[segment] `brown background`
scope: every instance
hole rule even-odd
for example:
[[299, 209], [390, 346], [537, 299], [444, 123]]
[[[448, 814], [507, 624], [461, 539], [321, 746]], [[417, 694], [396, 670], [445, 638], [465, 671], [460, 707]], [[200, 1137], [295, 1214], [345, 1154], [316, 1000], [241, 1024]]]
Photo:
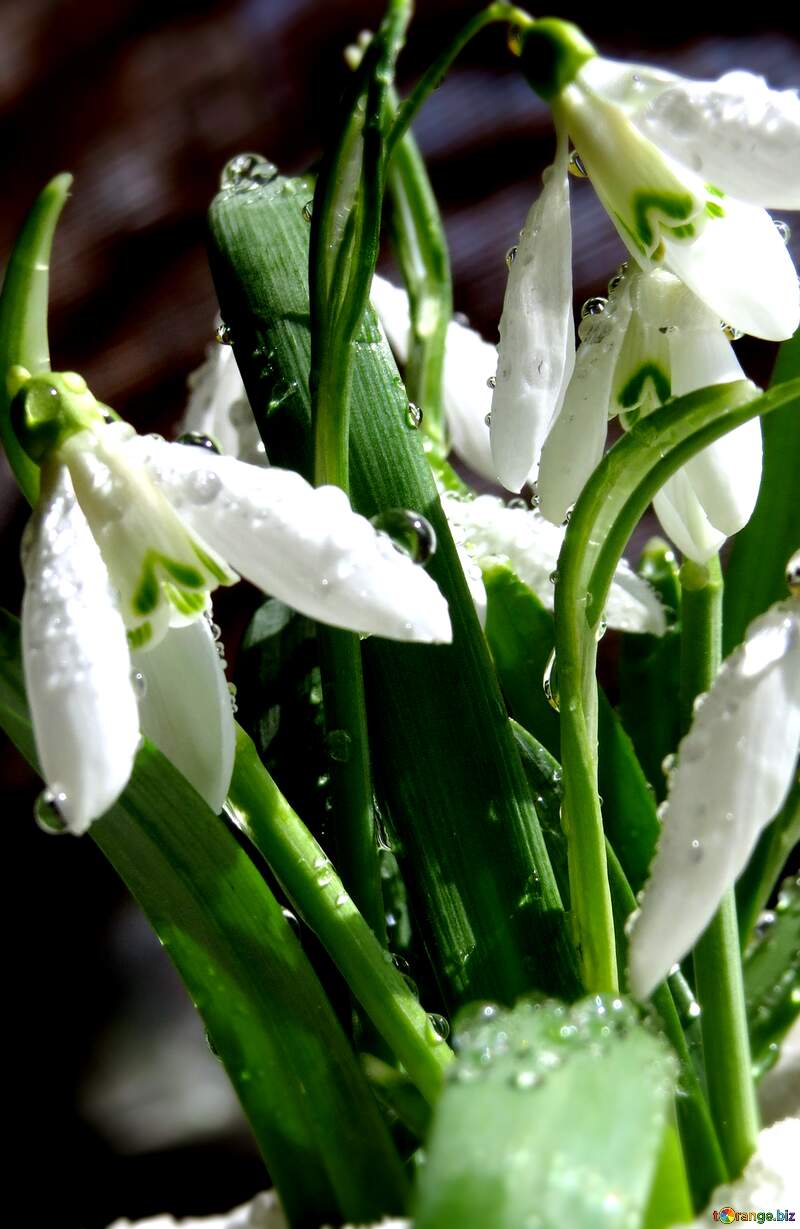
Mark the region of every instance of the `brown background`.
[[[225, 160], [242, 149], [260, 150], [288, 172], [304, 169], [318, 155], [344, 78], [340, 51], [363, 28], [377, 25], [380, 3], [264, 0], [224, 4], [28, 0], [0, 5], [0, 256], [5, 257], [28, 205], [51, 174], [67, 169], [75, 174], [74, 193], [58, 233], [52, 277], [51, 343], [54, 367], [81, 370], [99, 396], [144, 430], [167, 429], [184, 404], [185, 374], [198, 364], [211, 334], [216, 303], [204, 256], [204, 215]], [[151, 1028], [180, 1008], [180, 998], [158, 952], [152, 953], [113, 875], [89, 840], [48, 841], [29, 819], [36, 785], [4, 741], [0, 755], [6, 802], [5, 983], [9, 998], [5, 1055], [12, 1077], [5, 1115], [34, 1181], [7, 1179], [4, 1199], [14, 1190], [28, 1208], [25, 1222], [94, 1229], [121, 1214], [213, 1211], [243, 1199], [263, 1181], [258, 1163], [235, 1128], [154, 1153], [108, 1130], [107, 1116], [87, 1109], [86, 1078], [96, 1068], [101, 1039], [121, 1010], [141, 1022], [139, 1046], [147, 1053]], [[415, 129], [443, 209], [452, 255], [457, 308], [494, 339], [505, 280], [504, 253], [513, 242], [553, 149], [548, 112], [519, 77], [498, 31], [488, 31], [468, 49], [423, 112]], [[731, 67], [752, 67], [781, 88], [800, 82], [798, 29], [780, 28], [776, 6], [752, 7], [749, 16], [728, 6], [637, 6], [635, 20], [624, 6], [594, 4], [560, 12], [580, 22], [603, 51], [702, 76], [715, 76]], [[587, 184], [576, 183], [574, 197], [576, 303], [601, 291], [623, 251]], [[401, 86], [409, 85], [478, 5], [457, 0], [422, 0], [402, 64]], [[3, 536], [2, 603], [18, 610], [20, 578], [16, 557], [25, 512], [3, 467], [0, 489], [0, 530]], [[744, 341], [740, 351], [755, 377], [766, 375], [771, 359], [769, 348]]]

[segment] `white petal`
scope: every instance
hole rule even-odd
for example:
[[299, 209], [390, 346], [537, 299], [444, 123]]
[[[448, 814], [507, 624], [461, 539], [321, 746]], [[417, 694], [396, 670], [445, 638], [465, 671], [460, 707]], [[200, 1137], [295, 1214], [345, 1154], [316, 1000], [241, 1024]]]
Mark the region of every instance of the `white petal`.
[[645, 998], [700, 938], [726, 891], [743, 871], [758, 837], [780, 807], [793, 781], [800, 744], [800, 602], [794, 600], [774, 606], [749, 627], [744, 643], [723, 664], [711, 690], [698, 707], [690, 731], [680, 745], [677, 764], [671, 776], [658, 848], [632, 929], [630, 953], [631, 988], [638, 997]]
[[174, 1218], [167, 1214], [133, 1222], [123, 1218], [114, 1222], [108, 1229], [287, 1229], [287, 1224], [274, 1190], [256, 1195], [254, 1199], [226, 1214], [207, 1217]]
[[764, 79], [747, 72], [730, 72], [715, 82], [676, 81], [659, 92], [635, 119], [644, 134], [705, 180], [740, 200], [773, 208], [800, 209], [800, 165], [797, 154], [800, 143], [800, 100], [795, 90], [770, 90]]
[[685, 466], [664, 484], [653, 500], [653, 507], [665, 533], [682, 554], [698, 563], [706, 563], [719, 549], [727, 537], [711, 524], [695, 491]]
[[156, 648], [132, 654], [134, 669], [142, 675], [144, 691], [139, 704], [142, 731], [179, 770], [216, 813], [221, 810], [230, 783], [235, 749], [235, 731], [231, 699], [220, 657], [207, 620], [202, 618], [185, 627], [171, 629]]
[[721, 204], [725, 212], [722, 218], [709, 218], [698, 236], [691, 241], [679, 240], [664, 234], [665, 265], [682, 279], [688, 287], [726, 322], [744, 332], [769, 340], [783, 340], [793, 335], [800, 322], [800, 290], [794, 265], [782, 237], [765, 210], [725, 197]]
[[491, 446], [498, 478], [510, 490], [519, 490], [537, 464], [548, 429], [560, 407], [574, 361], [574, 337], [572, 315], [571, 239], [568, 174], [568, 142], [563, 129], [558, 135], [556, 158], [540, 195], [527, 217], [510, 271], [499, 329], [500, 339], [495, 391], [492, 399]]
[[106, 568], [76, 499], [66, 468], [60, 467], [45, 478], [42, 500], [27, 531], [23, 557], [26, 587], [22, 608], [22, 644], [26, 686], [42, 773], [50, 790], [58, 796], [58, 807], [71, 830], [79, 834], [110, 807], [128, 783], [139, 739], [139, 724], [125, 629], [111, 591]]
[[363, 517], [353, 512], [344, 493], [335, 487], [314, 488], [296, 472], [274, 468], [263, 469], [193, 448], [138, 436], [128, 444], [133, 454], [146, 462], [153, 477], [186, 522], [216, 551], [252, 583], [294, 608], [325, 623], [402, 640], [450, 642], [451, 632], [447, 603], [431, 577], [398, 550]]
[[578, 497], [585, 483], [602, 458], [606, 440], [611, 386], [616, 358], [616, 347], [584, 343], [578, 349], [574, 373], [568, 387], [563, 406], [548, 434], [542, 451], [538, 482], [541, 513], [552, 522], [559, 525], [564, 519], [567, 511]]
[[403, 364], [407, 361], [410, 348], [410, 331], [411, 327], [409, 301], [405, 290], [394, 285], [386, 279], [376, 274], [373, 278], [370, 294], [370, 300], [379, 317], [382, 326], [389, 342], [399, 362]]
[[255, 422], [245, 388], [231, 346], [215, 344], [208, 348], [205, 362], [189, 376], [190, 398], [178, 432], [196, 432], [210, 436], [217, 442], [223, 452], [255, 464], [266, 464], [266, 453]]
[[697, 454], [685, 467], [689, 479], [711, 525], [727, 535], [735, 534], [747, 524], [754, 510], [760, 488], [762, 465], [762, 443], [760, 418], [756, 418], [729, 433]]
[[[456, 542], [465, 547], [476, 562], [493, 555], [507, 558], [519, 578], [532, 589], [545, 607], [552, 610], [554, 602], [554, 586], [550, 578], [555, 571], [566, 530], [562, 527], [556, 527], [534, 510], [509, 507], [493, 496], [481, 496], [473, 500], [464, 500], [452, 495], [443, 495], [442, 503], [451, 525]], [[617, 569], [604, 614], [609, 628], [662, 635], [665, 629], [664, 610], [654, 590], [633, 572], [623, 560]]]
[[800, 1118], [787, 1118], [759, 1132], [756, 1152], [750, 1159], [740, 1177], [715, 1189], [706, 1210], [695, 1220], [689, 1223], [688, 1229], [706, 1229], [714, 1223], [713, 1214], [729, 1206], [745, 1215], [749, 1212], [776, 1215], [777, 1210], [788, 1215], [800, 1205], [800, 1168], [797, 1163], [800, 1152]]
[[[498, 352], [475, 331], [454, 321], [448, 325], [444, 366], [444, 406], [447, 426], [453, 450], [478, 475], [492, 482], [497, 478], [492, 458], [487, 417], [491, 409], [492, 395], [488, 381], [495, 375]], [[405, 291], [376, 276], [373, 280], [371, 299], [394, 351], [401, 363], [407, 360], [410, 323], [408, 300]]]

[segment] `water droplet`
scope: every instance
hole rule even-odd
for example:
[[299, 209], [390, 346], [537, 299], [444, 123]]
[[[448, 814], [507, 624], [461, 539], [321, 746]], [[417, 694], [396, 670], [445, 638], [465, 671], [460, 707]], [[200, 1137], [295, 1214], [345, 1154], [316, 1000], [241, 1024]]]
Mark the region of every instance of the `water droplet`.
[[434, 1013], [428, 1013], [427, 1020], [426, 1032], [429, 1043], [433, 1045], [437, 1045], [446, 1041], [449, 1035], [450, 1030], [448, 1021], [442, 1015]]
[[496, 386], [496, 375], [492, 375], [487, 378], [486, 385], [490, 390], [494, 390]]
[[316, 880], [318, 887], [323, 888], [329, 886], [333, 879], [332, 875], [328, 874], [321, 874]]
[[350, 898], [346, 892], [342, 890], [337, 896], [335, 902], [336, 907], [342, 907], [347, 904]]
[[617, 273], [612, 276], [607, 285], [608, 294], [613, 295], [614, 293], [624, 281], [624, 274]]
[[220, 179], [220, 189], [236, 192], [250, 191], [273, 181], [278, 175], [278, 169], [262, 155], [246, 151], [231, 158], [223, 169]]
[[329, 860], [325, 855], [320, 855], [314, 859], [312, 865], [315, 870], [319, 870], [325, 867], [329, 864]]
[[558, 582], [559, 576], [558, 570], [554, 570], [554, 571], [550, 573], [548, 579], [550, 584], [554, 585]]
[[232, 333], [230, 327], [223, 321], [215, 328], [215, 340], [220, 345], [232, 346], [233, 342]]
[[352, 739], [350, 735], [347, 731], [340, 729], [330, 731], [326, 737], [326, 746], [328, 754], [333, 761], [340, 762], [347, 762], [350, 756]]
[[190, 502], [198, 506], [210, 504], [215, 500], [222, 490], [222, 481], [219, 475], [214, 470], [195, 470], [186, 475], [184, 479], [184, 488], [186, 496]]
[[605, 311], [608, 301], [607, 299], [601, 296], [593, 296], [586, 300], [582, 306], [580, 315], [582, 320], [588, 317], [596, 316], [601, 314]]
[[550, 705], [556, 712], [560, 712], [559, 700], [557, 666], [555, 648], [550, 654], [547, 661], [543, 677], [543, 689], [545, 697]]
[[143, 700], [147, 692], [147, 681], [145, 675], [140, 671], [136, 670], [132, 670], [130, 676], [131, 684], [137, 700]]
[[770, 910], [765, 910], [760, 913], [756, 923], [755, 930], [756, 935], [760, 938], [767, 934], [770, 929], [774, 924], [776, 920], [776, 915], [774, 911]]
[[40, 830], [49, 835], [63, 835], [69, 830], [60, 808], [66, 803], [66, 794], [56, 787], [52, 789], [46, 789], [41, 792], [34, 803], [34, 819]]
[[774, 224], [785, 244], [788, 244], [791, 238], [791, 227], [786, 221], [779, 219], [773, 219]]
[[217, 455], [221, 455], [221, 449], [212, 437], [200, 432], [190, 431], [183, 433], [177, 437], [177, 443], [202, 448]]
[[286, 907], [282, 907], [282, 913], [284, 918], [297, 937], [300, 933], [300, 923], [298, 918], [292, 910]]
[[528, 511], [528, 505], [526, 500], [519, 496], [511, 499], [507, 502], [506, 507], [513, 510], [523, 510]]
[[606, 633], [608, 626], [607, 620], [603, 617], [598, 624], [595, 634], [596, 641], [598, 642], [603, 638]]
[[569, 162], [569, 173], [577, 178], [588, 178], [588, 173], [582, 160], [577, 151], [573, 149], [570, 155]]
[[510, 1081], [513, 1086], [522, 1090], [527, 1090], [533, 1088], [539, 1083], [541, 1078], [539, 1074], [533, 1070], [526, 1069], [512, 1074]]
[[505, 257], [505, 262], [508, 269], [510, 270], [516, 257], [518, 249], [517, 245], [512, 245], [507, 251]]
[[205, 1030], [205, 1040], [208, 1048], [213, 1057], [220, 1061], [220, 1055], [219, 1051], [215, 1045], [208, 1030]]
[[407, 406], [406, 415], [406, 420], [409, 427], [416, 430], [421, 425], [423, 418], [423, 413], [419, 406], [410, 401]]
[[791, 593], [796, 596], [800, 596], [800, 550], [794, 553], [790, 559], [786, 569], [786, 584]]
[[304, 220], [309, 223], [311, 222], [313, 215], [313, 199], [309, 199], [303, 206], [302, 213]]
[[385, 533], [400, 552], [405, 554], [416, 563], [425, 564], [436, 551], [436, 534], [431, 524], [421, 514], [405, 509], [389, 509], [371, 518], [371, 524], [380, 532]]
[[492, 415], [491, 411], [487, 412], [484, 418], [484, 422], [487, 428], [491, 428]]
[[731, 325], [724, 321], [720, 321], [721, 327], [724, 334], [729, 341], [736, 341], [742, 338], [744, 335], [743, 331]]
[[703, 857], [703, 849], [701, 841], [699, 839], [695, 839], [690, 842], [689, 859], [692, 863], [699, 863]]
[[665, 777], [669, 777], [675, 766], [676, 761], [676, 757], [675, 753], [670, 753], [662, 759], [661, 769]]

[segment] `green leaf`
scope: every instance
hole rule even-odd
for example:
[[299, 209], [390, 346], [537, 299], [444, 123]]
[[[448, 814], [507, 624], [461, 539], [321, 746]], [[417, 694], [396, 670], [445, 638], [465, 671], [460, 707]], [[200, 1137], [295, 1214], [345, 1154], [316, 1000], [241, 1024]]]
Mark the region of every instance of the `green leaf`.
[[786, 878], [782, 886], [772, 920], [766, 922], [761, 933], [748, 952], [744, 964], [744, 977], [750, 1039], [754, 1067], [761, 1074], [777, 1059], [778, 1044], [800, 1013], [800, 876]]
[[[241, 1101], [293, 1228], [315, 1229], [323, 1221], [369, 1220], [404, 1207], [404, 1180], [397, 1156], [370, 1091], [307, 959], [273, 895], [224, 822], [213, 814], [174, 768], [154, 747], [146, 743], [138, 756], [131, 781], [119, 802], [90, 829], [93, 837], [135, 896], [185, 983]], [[5, 613], [0, 624], [0, 721], [29, 760], [35, 765], [34, 745], [22, 687], [18, 622]]]
[[[724, 600], [724, 651], [726, 655], [741, 642], [750, 622], [775, 602], [786, 596], [785, 569], [790, 556], [800, 545], [800, 502], [794, 496], [800, 464], [800, 432], [797, 425], [800, 412], [800, 395], [796, 394], [794, 399], [762, 419], [764, 455], [762, 480], [756, 509], [748, 524], [734, 539], [727, 567]], [[775, 388], [800, 376], [800, 330], [796, 335], [781, 346], [771, 386]]]
[[[418, 433], [409, 417], [405, 390], [373, 314], [369, 309], [355, 345], [350, 435], [353, 502], [368, 517], [388, 508], [410, 508], [423, 514], [433, 525], [439, 545], [428, 569], [448, 599], [455, 632], [452, 646], [407, 645], [372, 637], [363, 643], [371, 755], [381, 810], [394, 831], [420, 934], [438, 972], [448, 1009], [472, 998], [490, 996], [507, 1002], [535, 986], [570, 998], [577, 990], [574, 953], [565, 930], [563, 911], [492, 666]], [[231, 327], [237, 359], [272, 462], [311, 474], [307, 262], [308, 227], [302, 216], [308, 184], [278, 179], [243, 195], [220, 194], [210, 214], [212, 267], [224, 317]]]
[[[486, 633], [498, 673], [511, 713], [554, 757], [559, 755], [559, 718], [543, 696], [542, 677], [554, 643], [553, 618], [533, 592], [505, 564], [491, 564], [483, 574], [488, 599]], [[604, 829], [635, 893], [644, 884], [659, 832], [653, 793], [645, 779], [630, 740], [613, 710], [601, 692], [599, 707], [599, 786], [603, 802]]]
[[[553, 1003], [521, 1003], [509, 1013], [483, 1007], [459, 1027], [456, 1040], [458, 1056], [436, 1112], [416, 1198], [414, 1229], [563, 1229], [597, 1229], [635, 1229], [645, 1223], [653, 1180], [661, 1157], [676, 1066], [665, 1045], [636, 1022], [636, 1012], [622, 1000], [600, 995], [567, 1008]], [[676, 1165], [674, 1179], [682, 1181]]]
[[71, 175], [63, 174], [52, 179], [37, 198], [20, 231], [7, 266], [0, 302], [0, 437], [16, 479], [24, 495], [32, 505], [37, 501], [39, 486], [39, 469], [20, 446], [12, 427], [9, 415], [11, 400], [6, 383], [7, 373], [12, 366], [21, 365], [32, 373], [48, 370], [50, 365], [47, 323], [50, 256], [54, 231], [72, 181]]

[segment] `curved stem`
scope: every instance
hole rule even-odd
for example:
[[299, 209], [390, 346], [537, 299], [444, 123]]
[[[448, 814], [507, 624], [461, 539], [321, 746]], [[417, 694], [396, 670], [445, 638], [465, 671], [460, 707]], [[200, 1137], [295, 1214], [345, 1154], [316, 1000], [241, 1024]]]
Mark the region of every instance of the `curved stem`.
[[249, 736], [237, 726], [237, 755], [228, 799], [238, 823], [268, 863], [300, 914], [319, 938], [374, 1025], [428, 1102], [433, 1102], [440, 1091], [444, 1069], [452, 1059], [452, 1052], [432, 1027], [427, 1015], [360, 913], [321, 847], [293, 810], [261, 762]]

